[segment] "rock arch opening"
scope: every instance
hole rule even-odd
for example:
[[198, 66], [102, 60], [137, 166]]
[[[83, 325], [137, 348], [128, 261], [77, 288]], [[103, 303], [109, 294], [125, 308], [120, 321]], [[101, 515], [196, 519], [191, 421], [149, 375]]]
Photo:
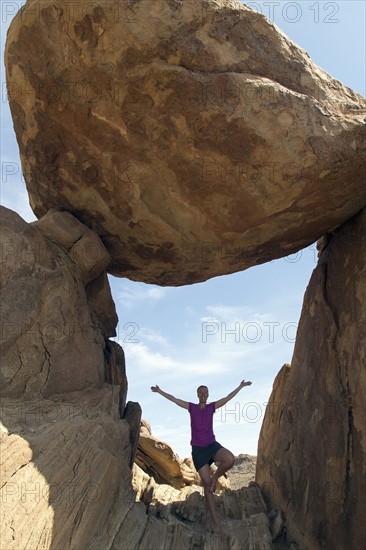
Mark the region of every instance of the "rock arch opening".
[[[360, 548], [364, 542], [365, 477], [364, 416], [365, 239], [364, 121], [365, 99], [314, 65], [307, 54], [266, 19], [240, 3], [212, 0], [173, 2], [141, 1], [115, 4], [107, 0], [73, 3], [29, 0], [10, 25], [5, 53], [8, 96], [22, 163], [4, 162], [6, 184], [13, 171], [23, 172], [33, 210], [40, 219], [29, 225], [13, 212], [2, 208], [2, 355], [1, 384], [3, 428], [1, 438], [4, 460], [2, 541], [10, 549], [32, 545], [39, 548], [116, 548], [123, 544], [123, 524], [139, 535], [145, 505], [137, 506], [130, 481], [139, 406], [127, 403], [123, 379], [124, 357], [114, 338], [115, 312], [106, 273], [169, 285], [189, 284], [237, 271], [298, 251], [326, 233], [322, 253], [307, 290], [291, 367], [284, 367], [275, 380], [270, 413], [266, 414], [260, 439], [257, 479], [267, 500], [285, 511], [289, 539], [303, 548]], [[206, 345], [223, 329], [216, 309], [206, 320]], [[258, 338], [254, 324], [238, 334], [248, 340]], [[236, 326], [229, 326], [225, 336], [236, 339]], [[296, 414], [293, 404], [300, 405], [301, 415]]]

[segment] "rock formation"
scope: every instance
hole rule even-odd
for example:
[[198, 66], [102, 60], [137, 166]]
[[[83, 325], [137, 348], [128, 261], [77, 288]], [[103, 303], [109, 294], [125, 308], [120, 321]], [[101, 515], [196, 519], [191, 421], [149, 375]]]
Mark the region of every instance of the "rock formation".
[[233, 466], [227, 473], [228, 480], [232, 489], [239, 489], [243, 487], [248, 486], [250, 482], [255, 481], [256, 463], [256, 456], [245, 454], [241, 454], [235, 457], [235, 461]]
[[126, 421], [119, 418], [118, 387], [106, 385], [100, 388], [60, 394], [51, 398], [23, 400], [6, 397], [2, 399], [0, 448], [1, 464], [1, 548], [5, 550], [36, 549], [40, 550], [73, 548], [78, 550], [111, 548], [114, 537], [126, 515], [134, 506], [134, 494], [131, 487], [131, 471], [129, 467], [129, 427]]
[[[233, 0], [148, 1], [28, 0], [9, 28], [5, 57], [9, 98], [31, 205], [39, 220], [29, 225], [9, 209], [1, 209], [1, 434], [1, 545], [8, 550], [55, 548], [133, 550], [146, 548], [267, 549], [285, 532], [282, 511], [286, 513], [287, 533], [293, 548], [361, 548], [364, 542], [365, 468], [365, 213], [355, 215], [365, 204], [365, 100], [315, 66], [307, 55], [265, 18]], [[117, 319], [106, 272], [160, 285], [189, 284], [242, 269], [299, 250], [327, 232], [323, 250], [307, 290], [291, 366], [285, 365], [276, 379], [261, 434], [256, 475], [268, 505], [267, 510], [258, 486], [223, 492], [216, 500], [227, 522], [220, 538], [208, 532], [208, 516], [199, 487], [194, 486], [189, 460], [175, 462], [174, 451], [144, 432], [138, 449], [141, 411], [139, 404], [128, 402], [124, 352], [113, 340]], [[160, 481], [167, 480], [180, 489], [161, 484], [133, 464], [136, 452], [142, 465]]]
[[1, 477], [1, 547], [10, 550], [28, 548], [43, 550], [56, 548], [134, 550], [146, 548], [196, 547], [204, 545], [209, 550], [228, 544], [233, 548], [250, 549], [256, 546], [271, 550], [270, 522], [259, 488], [254, 486], [242, 494], [230, 493], [217, 497], [221, 514], [226, 518], [222, 535], [217, 536], [209, 532], [210, 522], [200, 487], [196, 486], [197, 476], [188, 460], [182, 462], [168, 445], [160, 442], [143, 429], [139, 453], [159, 480], [165, 479], [183, 488], [179, 491], [170, 485], [159, 484], [135, 465], [131, 472], [139, 439], [141, 409], [137, 403], [126, 402], [127, 388], [123, 350], [108, 338], [114, 334], [117, 318], [105, 271], [109, 257], [98, 236], [68, 213], [52, 211], [35, 223], [28, 224], [13, 211], [0, 207], [2, 260], [1, 281], [2, 314], [0, 459]]
[[141, 425], [138, 446], [136, 456], [136, 464], [139, 466], [159, 483], [167, 484], [178, 489], [188, 485], [192, 485], [195, 480], [195, 471], [185, 464], [173, 450], [168, 443], [160, 441], [150, 433], [151, 432], [144, 421]]
[[127, 386], [123, 352], [118, 344], [107, 339], [115, 334], [117, 317], [105, 271], [110, 258], [98, 236], [68, 213], [50, 212], [39, 221], [29, 224], [12, 211], [0, 207], [1, 226], [0, 241], [2, 256], [0, 287], [1, 297], [1, 441], [1, 548], [18, 550], [22, 548], [110, 548], [115, 534], [127, 512], [134, 506], [134, 495], [131, 485], [131, 469], [137, 444], [141, 412], [139, 405], [126, 402]]
[[[133, 483], [139, 505], [142, 509], [142, 503], [146, 509], [144, 521], [135, 529], [125, 532], [125, 548], [143, 548], [147, 545], [151, 548], [199, 548], [216, 549], [231, 548], [241, 550], [257, 549], [268, 550], [273, 548], [270, 527], [270, 520], [260, 491], [257, 485], [253, 483], [248, 487], [235, 491], [228, 490], [216, 497], [216, 502], [219, 513], [223, 521], [222, 535], [215, 537], [209, 529], [210, 521], [201, 488], [195, 485], [187, 486], [182, 489], [178, 490], [169, 485], [158, 484], [138, 467], [134, 466]], [[288, 546], [284, 545], [277, 547], [284, 550]], [[139, 546], [135, 546], [137, 539]]]
[[[101, 277], [110, 260], [110, 256], [96, 234], [68, 213], [50, 212], [39, 221], [28, 224], [13, 212], [1, 207], [1, 244], [2, 250], [1, 291], [1, 323], [2, 329], [1, 352], [3, 367], [1, 371], [1, 395], [23, 399], [80, 390], [90, 386], [101, 387], [105, 379], [104, 351], [106, 338], [114, 336], [117, 318], [107, 279]], [[97, 298], [96, 283], [100, 289], [101, 300]], [[106, 317], [114, 319], [112, 323], [105, 323]], [[102, 307], [105, 313], [101, 316], [99, 311]]]
[[305, 51], [294, 44], [264, 17], [236, 1], [194, 0], [153, 2], [149, 0], [54, 2], [29, 0], [10, 26], [6, 49], [7, 78], [10, 104], [31, 205], [38, 218], [53, 208], [70, 211], [99, 235], [111, 255], [110, 273], [141, 281], [166, 285], [188, 284], [239, 270], [297, 251], [348, 219], [365, 204], [364, 141], [365, 100], [314, 65]]
[[258, 448], [256, 480], [260, 485], [270, 506], [282, 508], [286, 515], [288, 540], [297, 542], [300, 548], [312, 549], [329, 548], [336, 550], [364, 547], [366, 536], [364, 517], [366, 506], [366, 417], [364, 404], [366, 389], [366, 341], [365, 337], [366, 319], [366, 211], [364, 210], [324, 240], [319, 258], [306, 292], [291, 365], [284, 365], [276, 377], [261, 432]]
[[[169, 444], [158, 439], [152, 435], [150, 424], [143, 420], [141, 424], [135, 460], [136, 464], [156, 482], [160, 484], [170, 485], [174, 488], [178, 489], [195, 484], [200, 486], [200, 478], [194, 467], [193, 461], [190, 457], [183, 460], [177, 455]], [[218, 480], [217, 487], [217, 492], [230, 488], [230, 483], [223, 477]], [[215, 471], [216, 467], [214, 464], [210, 467]]]

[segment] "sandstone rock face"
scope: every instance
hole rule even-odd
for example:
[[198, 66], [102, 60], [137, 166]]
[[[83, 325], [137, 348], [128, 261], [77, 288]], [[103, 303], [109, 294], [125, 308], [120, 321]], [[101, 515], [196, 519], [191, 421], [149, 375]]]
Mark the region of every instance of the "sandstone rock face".
[[128, 386], [125, 368], [125, 357], [123, 349], [115, 342], [108, 340], [107, 339], [104, 351], [105, 363], [105, 381], [113, 385], [118, 385], [120, 389], [119, 398], [120, 416], [123, 417], [126, 405], [127, 392]]
[[364, 211], [345, 224], [325, 240], [319, 259], [306, 292], [291, 366], [284, 365], [276, 378], [259, 439], [256, 478], [271, 505], [282, 509], [286, 515], [288, 540], [297, 542], [299, 548], [316, 549], [325, 547], [339, 550], [364, 547], [366, 536], [364, 517], [366, 506], [366, 419], [364, 399], [366, 388], [366, 310], [366, 212]]
[[121, 523], [128, 512], [133, 509], [135, 497], [131, 485], [131, 471], [128, 464], [130, 450], [128, 424], [119, 418], [118, 387], [106, 385], [101, 388], [65, 394], [52, 399], [23, 400], [6, 398], [2, 400], [1, 416], [2, 430], [0, 441], [1, 457], [1, 548], [9, 550], [71, 548], [80, 550], [110, 548]]
[[195, 470], [185, 464], [174, 451], [168, 443], [159, 440], [150, 433], [149, 433], [143, 423], [141, 427], [135, 463], [139, 466], [159, 483], [168, 484], [178, 489], [188, 485], [193, 485], [195, 478]]
[[128, 422], [130, 429], [130, 436], [129, 438], [131, 449], [129, 464], [130, 468], [132, 469], [135, 459], [139, 441], [140, 423], [142, 410], [140, 405], [136, 402], [128, 402], [124, 411], [123, 418]]
[[1, 326], [1, 398], [0, 424], [1, 488], [1, 547], [9, 549], [30, 548], [46, 549], [53, 548], [110, 548], [124, 516], [133, 508], [135, 499], [131, 484], [131, 463], [138, 439], [130, 414], [125, 420], [120, 419], [134, 406], [126, 402], [127, 386], [123, 351], [117, 343], [107, 339], [115, 333], [117, 317], [105, 270], [111, 258], [96, 234], [67, 212], [50, 212], [38, 222], [28, 224], [12, 211], [1, 207]]
[[98, 279], [109, 263], [110, 257], [98, 236], [68, 213], [52, 212], [37, 222], [28, 224], [12, 211], [1, 207], [1, 247], [2, 253], [1, 288], [1, 355], [2, 359], [0, 392], [2, 396], [30, 398], [79, 390], [90, 386], [99, 387], [105, 382], [105, 363], [104, 352], [106, 337], [115, 335], [115, 326], [104, 324], [107, 314], [101, 315], [101, 310], [112, 312], [116, 323], [117, 318], [108, 283], [104, 280], [103, 302], [98, 302], [96, 292], [89, 303], [86, 288]]
[[126, 421], [119, 418], [119, 387], [106, 384], [101, 388], [85, 390], [31, 401], [3, 398], [1, 407], [0, 460], [2, 486], [0, 491], [1, 505], [1, 548], [16, 550], [23, 548], [46, 550], [69, 548], [77, 550], [101, 549], [126, 550], [173, 548], [220, 550], [225, 547], [240, 550], [272, 550], [272, 546], [266, 507], [258, 487], [225, 492], [216, 498], [218, 509], [223, 521], [223, 533], [217, 536], [210, 529], [210, 521], [201, 488], [194, 485], [178, 490], [168, 485], [159, 485], [135, 465], [131, 481], [129, 435], [130, 429]]
[[9, 30], [6, 51], [7, 78], [10, 103], [31, 204], [38, 218], [52, 208], [67, 210], [99, 234], [112, 257], [109, 272], [137, 280], [165, 285], [188, 284], [235, 271], [299, 250], [346, 220], [366, 204], [362, 159], [365, 149], [364, 131], [365, 101], [313, 64], [306, 53], [289, 40], [265, 18], [236, 1], [194, 0], [153, 2], [149, 0], [80, 2], [28, 0]]
[[1, 309], [1, 336], [0, 349], [2, 360], [0, 375], [1, 379], [0, 392], [2, 396], [30, 398], [73, 391], [91, 387], [101, 387], [105, 382], [119, 387], [120, 418], [125, 415], [127, 391], [124, 350], [108, 337], [115, 335], [118, 320], [105, 269], [110, 261], [110, 257], [98, 236], [67, 212], [51, 211], [39, 221], [29, 224], [12, 211], [0, 206], [0, 221], [1, 271], [0, 275]]

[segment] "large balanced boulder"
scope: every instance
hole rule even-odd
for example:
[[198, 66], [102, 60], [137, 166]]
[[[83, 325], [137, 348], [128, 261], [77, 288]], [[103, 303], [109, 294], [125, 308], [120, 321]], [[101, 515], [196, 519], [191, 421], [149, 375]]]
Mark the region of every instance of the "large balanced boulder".
[[299, 548], [310, 549], [331, 548], [335, 550], [364, 548], [366, 533], [364, 518], [366, 507], [366, 420], [365, 405], [366, 383], [366, 212], [365, 210], [323, 241], [318, 264], [312, 276], [306, 292], [291, 365], [284, 365], [277, 376], [267, 408], [258, 445], [256, 480], [260, 485], [271, 507], [281, 508], [286, 514], [288, 540], [297, 542]]
[[365, 100], [314, 65], [305, 51], [286, 38], [269, 20], [236, 1], [225, 0], [159, 1], [144, 0], [111, 2], [28, 0], [11, 24], [6, 45], [6, 65], [9, 99], [31, 206], [39, 218], [51, 208], [68, 210], [100, 235], [112, 258], [109, 272], [137, 280], [165, 285], [188, 284], [235, 271], [296, 251], [345, 221], [366, 203], [362, 159], [365, 148], [364, 132]]

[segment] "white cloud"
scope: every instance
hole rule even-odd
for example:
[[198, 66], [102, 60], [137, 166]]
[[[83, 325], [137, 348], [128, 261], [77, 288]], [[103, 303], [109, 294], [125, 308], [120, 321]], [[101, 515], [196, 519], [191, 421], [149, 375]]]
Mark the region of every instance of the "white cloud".
[[[179, 353], [176, 353], [174, 357], [170, 355], [155, 351], [145, 344], [140, 342], [135, 344], [128, 344], [124, 346], [125, 351], [128, 363], [136, 374], [137, 370], [142, 375], [149, 373], [164, 374], [164, 379], [173, 378], [182, 380], [188, 372], [190, 374], [203, 373], [205, 376], [215, 374], [227, 372], [227, 366], [221, 361], [212, 361], [210, 357], [204, 358], [196, 357], [193, 361], [190, 357], [178, 359]], [[146, 380], [142, 381], [145, 385]], [[182, 349], [180, 354], [182, 356]]]
[[126, 282], [122, 288], [116, 295], [116, 300], [120, 303], [123, 308], [132, 308], [141, 306], [141, 302], [151, 301], [156, 302], [162, 299], [166, 293], [166, 289], [157, 286], [140, 284], [131, 282]]
[[153, 370], [156, 371], [164, 371], [170, 369], [175, 360], [158, 352], [154, 352], [145, 344], [140, 342], [135, 344], [127, 344], [125, 347], [125, 352], [128, 359], [129, 363], [134, 363], [134, 370], [138, 369], [141, 372], [145, 372]]
[[220, 320], [216, 317], [208, 316], [204, 316], [200, 318], [200, 321], [203, 323], [218, 323], [219, 321]]
[[214, 305], [206, 305], [207, 312], [208, 311], [221, 319], [236, 319], [246, 317], [254, 312], [249, 308], [245, 306], [238, 307], [236, 306]]
[[[267, 321], [273, 317], [273, 313], [267, 312], [260, 312], [256, 311], [252, 308], [245, 306], [234, 306], [212, 305], [207, 305], [206, 309], [215, 316], [215, 318], [228, 323], [243, 322], [249, 323], [255, 321]], [[210, 319], [209, 317], [206, 319]]]
[[165, 347], [169, 347], [169, 339], [165, 336], [161, 334], [161, 332], [145, 327], [139, 331], [138, 336], [140, 341], [142, 340], [154, 344]]
[[154, 300], [158, 300], [162, 298], [165, 294], [165, 290], [161, 287], [149, 286], [146, 293], [147, 297]]

